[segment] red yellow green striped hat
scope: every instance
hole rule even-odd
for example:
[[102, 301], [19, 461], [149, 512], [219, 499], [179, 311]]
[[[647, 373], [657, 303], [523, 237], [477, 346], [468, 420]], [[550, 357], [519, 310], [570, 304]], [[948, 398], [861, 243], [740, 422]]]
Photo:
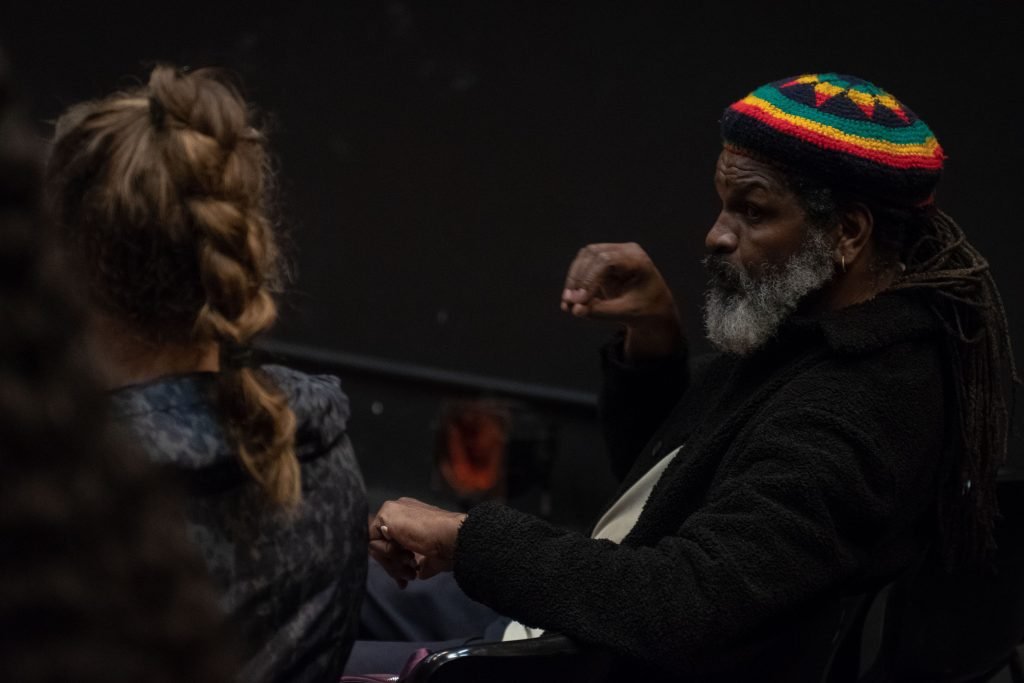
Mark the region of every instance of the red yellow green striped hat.
[[923, 205], [931, 202], [942, 171], [945, 156], [931, 129], [909, 109], [886, 91], [860, 78], [832, 73], [822, 73], [787, 78], [760, 87], [725, 110], [721, 123], [723, 142], [731, 150], [757, 157], [822, 181], [838, 189], [901, 204]]

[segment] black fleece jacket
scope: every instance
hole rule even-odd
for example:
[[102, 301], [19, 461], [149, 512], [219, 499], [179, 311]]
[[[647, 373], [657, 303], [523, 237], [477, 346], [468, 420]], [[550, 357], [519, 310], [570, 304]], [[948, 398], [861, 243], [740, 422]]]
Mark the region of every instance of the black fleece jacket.
[[619, 673], [640, 680], [643, 673], [690, 681], [796, 681], [809, 658], [827, 651], [837, 618], [840, 598], [888, 580], [921, 554], [931, 538], [935, 498], [947, 439], [942, 328], [926, 306], [909, 294], [887, 293], [867, 302], [812, 319], [792, 318], [766, 346], [744, 358], [719, 353], [692, 365], [686, 355], [639, 367], [624, 364], [619, 341], [605, 350], [602, 409], [613, 470], [621, 479], [620, 494], [669, 451], [684, 444], [655, 487], [636, 525], [620, 545], [570, 532], [499, 504], [474, 507], [459, 532], [454, 569], [456, 580], [469, 596], [530, 626], [554, 630], [613, 652]]

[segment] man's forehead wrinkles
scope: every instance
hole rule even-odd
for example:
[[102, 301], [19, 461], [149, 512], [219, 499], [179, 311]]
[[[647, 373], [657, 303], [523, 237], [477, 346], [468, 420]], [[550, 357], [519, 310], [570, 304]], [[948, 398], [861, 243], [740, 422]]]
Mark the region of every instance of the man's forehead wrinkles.
[[758, 166], [751, 167], [746, 159], [732, 155], [724, 155], [719, 158], [716, 168], [715, 182], [728, 188], [763, 187], [767, 190], [776, 193], [782, 191], [783, 186], [777, 177], [767, 169], [763, 169]]
[[716, 181], [728, 188], [740, 190], [744, 189], [749, 190], [757, 188], [763, 188], [768, 191], [775, 193], [779, 192], [782, 188], [778, 180], [769, 175], [755, 170], [732, 167], [720, 168], [716, 174]]

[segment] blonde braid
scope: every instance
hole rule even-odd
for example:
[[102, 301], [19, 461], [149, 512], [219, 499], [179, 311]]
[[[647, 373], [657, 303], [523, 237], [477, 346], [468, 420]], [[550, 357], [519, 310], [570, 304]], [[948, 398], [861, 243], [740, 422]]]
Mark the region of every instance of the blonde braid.
[[291, 507], [301, 499], [300, 469], [294, 450], [295, 417], [282, 394], [261, 371], [232, 363], [233, 350], [248, 347], [255, 336], [273, 326], [278, 312], [269, 288], [278, 256], [273, 234], [263, 208], [265, 157], [262, 136], [249, 126], [246, 106], [234, 90], [202, 70], [185, 76], [160, 67], [152, 73], [149, 86], [158, 108], [162, 105], [169, 119], [182, 120], [186, 125], [169, 129], [168, 164], [175, 165], [172, 154], [180, 158], [185, 181], [195, 188], [184, 201], [198, 242], [199, 275], [206, 298], [195, 319], [194, 339], [215, 341], [220, 345], [222, 361], [217, 385], [218, 401], [244, 467], [275, 503]]
[[232, 363], [230, 350], [248, 347], [254, 337], [272, 326], [277, 314], [275, 301], [260, 277], [266, 250], [266, 225], [261, 216], [247, 215], [232, 203], [212, 198], [194, 198], [187, 203], [197, 229], [206, 236], [200, 239], [200, 274], [207, 297], [195, 320], [195, 339], [210, 339], [220, 343], [222, 361], [218, 381], [218, 400], [238, 448], [240, 462], [275, 502], [286, 505], [296, 504], [301, 496], [299, 466], [293, 450], [295, 419], [284, 397], [260, 371]]
[[279, 254], [265, 208], [269, 175], [263, 136], [250, 125], [248, 108], [236, 89], [212, 69], [183, 73], [162, 65], [154, 69], [146, 87], [73, 107], [58, 123], [48, 174], [53, 203], [66, 238], [78, 247], [90, 267], [91, 287], [97, 302], [159, 344], [166, 341], [213, 342], [220, 346], [222, 361], [216, 384], [216, 404], [243, 466], [275, 503], [291, 507], [301, 499], [300, 469], [294, 450], [295, 418], [283, 394], [263, 372], [234, 362], [255, 336], [271, 327], [278, 315], [272, 289], [278, 280]]

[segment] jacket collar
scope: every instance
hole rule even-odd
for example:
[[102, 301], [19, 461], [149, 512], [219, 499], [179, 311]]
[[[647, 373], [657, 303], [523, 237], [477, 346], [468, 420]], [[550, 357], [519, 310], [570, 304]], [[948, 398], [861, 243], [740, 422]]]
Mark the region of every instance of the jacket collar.
[[[235, 451], [214, 406], [213, 393], [216, 376], [211, 372], [168, 376], [151, 382], [120, 388], [109, 394], [114, 423], [127, 429], [133, 441], [154, 461], [195, 468], [206, 466], [215, 461], [234, 458]], [[310, 375], [279, 366], [267, 365], [261, 368], [285, 395], [296, 418], [296, 450], [299, 457], [328, 448], [338, 440], [345, 431], [350, 409], [347, 397], [342, 393], [338, 380], [334, 377]]]
[[815, 316], [795, 316], [781, 328], [777, 340], [784, 343], [793, 340], [791, 336], [801, 337], [806, 335], [821, 336], [829, 348], [839, 353], [858, 355], [872, 352], [899, 343], [927, 338], [933, 336], [942, 329], [942, 323], [920, 295], [911, 292], [890, 290], [882, 293], [871, 299], [842, 309]]

